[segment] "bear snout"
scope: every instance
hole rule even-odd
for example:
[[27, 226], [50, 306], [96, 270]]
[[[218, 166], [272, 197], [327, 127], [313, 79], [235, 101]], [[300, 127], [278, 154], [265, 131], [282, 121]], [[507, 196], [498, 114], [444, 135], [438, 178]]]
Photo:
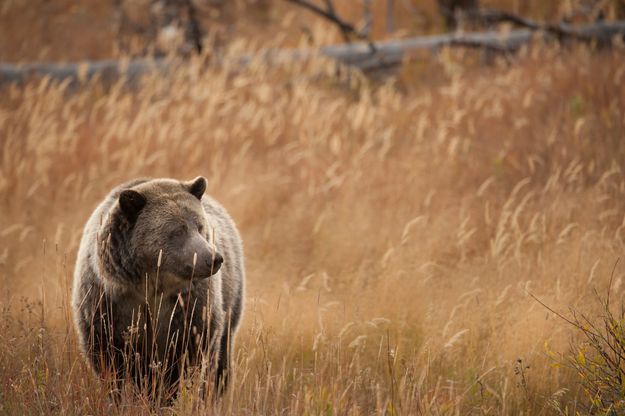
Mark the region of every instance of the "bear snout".
[[207, 265], [210, 269], [211, 271], [211, 275], [212, 275], [218, 272], [220, 268], [223, 263], [224, 259], [222, 255], [218, 253], [214, 253], [214, 255], [207, 259]]
[[199, 256], [197, 264], [195, 267], [188, 266], [184, 268], [188, 275], [192, 276], [195, 278], [202, 279], [207, 278], [216, 274], [220, 269], [224, 261], [224, 259], [222, 255], [216, 252], [210, 252], [212, 253], [207, 253], [201, 256]]

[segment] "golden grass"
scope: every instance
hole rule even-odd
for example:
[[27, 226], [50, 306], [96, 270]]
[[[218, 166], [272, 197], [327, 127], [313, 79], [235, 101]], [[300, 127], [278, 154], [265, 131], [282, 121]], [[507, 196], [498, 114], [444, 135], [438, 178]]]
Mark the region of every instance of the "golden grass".
[[[110, 410], [105, 386], [96, 379], [79, 356], [68, 310], [71, 276], [82, 225], [96, 204], [115, 184], [139, 176], [191, 178], [201, 174], [209, 178], [209, 192], [225, 204], [240, 227], [247, 252], [248, 286], [244, 319], [237, 339], [234, 382], [215, 412], [219, 414], [541, 414], [574, 413], [585, 400], [574, 373], [550, 360], [548, 350], [567, 354], [574, 331], [532, 300], [531, 292], [558, 310], [592, 308], [592, 288], [605, 289], [612, 267], [625, 248], [625, 67], [620, 50], [595, 52], [582, 48], [571, 51], [537, 48], [520, 56], [513, 64], [470, 69], [443, 53], [436, 65], [440, 80], [431, 84], [416, 81], [409, 65], [399, 75], [400, 84], [371, 85], [356, 74], [340, 79], [321, 74], [332, 71], [331, 65], [315, 64], [270, 69], [258, 64], [242, 72], [211, 68], [203, 71], [197, 61], [180, 67], [165, 78], [148, 77], [141, 87], [128, 91], [121, 82], [107, 89], [94, 82], [73, 89], [44, 80], [4, 88], [0, 107], [0, 414], [148, 414], [151, 407], [139, 398], [129, 398], [124, 408]], [[622, 298], [625, 268], [617, 267], [612, 288], [614, 299]], [[187, 415], [192, 398], [186, 393], [167, 413]]]

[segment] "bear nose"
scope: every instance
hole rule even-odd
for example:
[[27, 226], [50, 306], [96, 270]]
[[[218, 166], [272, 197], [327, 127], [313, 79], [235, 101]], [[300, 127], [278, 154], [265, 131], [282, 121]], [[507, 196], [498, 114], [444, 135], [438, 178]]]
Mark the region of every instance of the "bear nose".
[[224, 260], [222, 255], [218, 253], [215, 253], [211, 258], [212, 262], [211, 267], [213, 273], [216, 273], [220, 268]]

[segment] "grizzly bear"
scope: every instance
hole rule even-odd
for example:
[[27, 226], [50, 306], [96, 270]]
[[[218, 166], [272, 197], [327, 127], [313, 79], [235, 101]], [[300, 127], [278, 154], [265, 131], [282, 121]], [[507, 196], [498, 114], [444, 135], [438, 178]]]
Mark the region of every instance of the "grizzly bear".
[[[169, 402], [174, 399], [182, 379], [196, 369], [205, 381], [209, 373], [213, 377], [216, 396], [226, 388], [235, 332], [242, 314], [244, 282], [244, 259], [241, 239], [233, 221], [221, 204], [205, 194], [206, 178], [199, 177], [189, 182], [166, 179], [140, 179], [125, 183], [112, 190], [94, 211], [85, 226], [77, 257], [74, 278], [72, 307], [80, 348], [97, 374], [113, 383], [113, 391], [119, 391], [124, 381], [131, 381], [153, 400]], [[201, 390], [204, 394], [207, 390], [205, 385]]]

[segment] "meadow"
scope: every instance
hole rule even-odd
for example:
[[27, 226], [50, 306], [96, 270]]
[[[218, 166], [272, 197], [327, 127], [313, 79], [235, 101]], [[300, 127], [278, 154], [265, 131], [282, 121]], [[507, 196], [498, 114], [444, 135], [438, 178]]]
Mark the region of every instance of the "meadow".
[[[475, 53], [443, 51], [424, 64], [406, 64], [395, 76], [376, 82], [322, 60], [270, 67], [258, 62], [244, 69], [207, 65], [202, 58], [177, 63], [167, 76], [149, 75], [131, 89], [121, 81], [106, 86], [95, 80], [74, 85], [43, 79], [0, 88], [0, 414], [150, 414], [155, 411], [144, 398], [129, 395], [121, 407], [111, 407], [106, 386], [92, 374], [77, 350], [69, 303], [74, 261], [84, 222], [101, 198], [116, 184], [140, 176], [190, 179], [203, 174], [209, 181], [208, 191], [227, 207], [241, 230], [246, 252], [247, 286], [244, 317], [235, 346], [234, 379], [224, 398], [207, 413], [242, 415], [416, 415], [570, 415], [591, 413], [593, 402], [572, 363], [590, 354], [582, 332], [555, 315], [585, 314], [594, 322], [602, 312], [601, 298], [609, 293], [615, 307], [622, 305], [625, 285], [625, 214], [625, 65], [622, 46], [599, 51], [587, 46], [536, 45], [509, 59], [497, 58], [487, 64]], [[161, 414], [190, 414], [193, 397], [191, 388]], [[247, 46], [240, 43], [232, 46], [236, 53]]]

